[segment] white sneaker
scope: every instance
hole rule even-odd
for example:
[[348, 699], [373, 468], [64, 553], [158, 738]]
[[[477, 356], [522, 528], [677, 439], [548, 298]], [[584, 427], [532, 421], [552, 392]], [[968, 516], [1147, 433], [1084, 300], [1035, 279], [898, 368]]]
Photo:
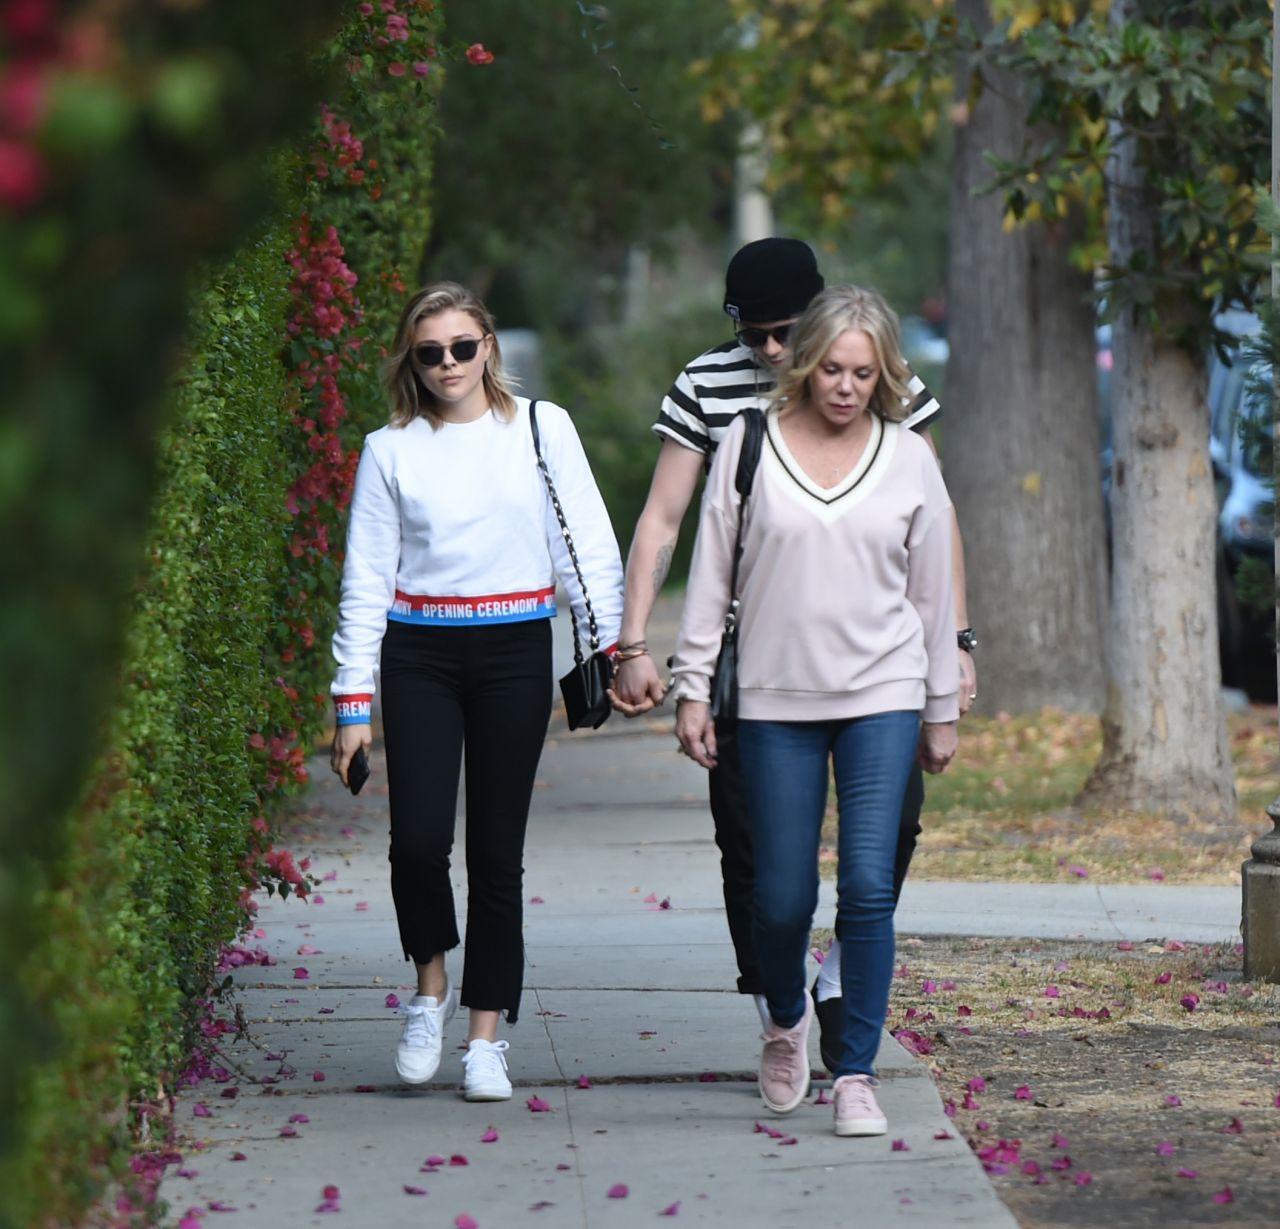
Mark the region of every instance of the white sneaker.
[[492, 1042], [482, 1039], [470, 1041], [467, 1051], [463, 1054], [464, 1080], [463, 1094], [466, 1100], [472, 1102], [509, 1100], [512, 1095], [512, 1086], [507, 1074], [505, 1054], [510, 1044], [505, 1040]]
[[414, 1085], [426, 1083], [435, 1075], [441, 1060], [444, 1027], [453, 1016], [458, 1004], [457, 992], [450, 986], [442, 1003], [432, 996], [416, 996], [402, 1009], [405, 1019], [401, 1038], [396, 1051], [396, 1070], [403, 1083]]

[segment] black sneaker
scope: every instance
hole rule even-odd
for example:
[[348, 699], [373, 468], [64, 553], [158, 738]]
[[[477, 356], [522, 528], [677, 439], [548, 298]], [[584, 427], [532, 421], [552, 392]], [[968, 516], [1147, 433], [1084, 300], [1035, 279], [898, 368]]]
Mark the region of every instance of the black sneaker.
[[834, 997], [819, 1002], [817, 994], [817, 979], [810, 990], [815, 1006], [816, 1017], [819, 1027], [819, 1043], [821, 1060], [827, 1071], [832, 1074], [836, 1072], [843, 1049], [841, 1037], [843, 1026], [843, 1007], [842, 998]]

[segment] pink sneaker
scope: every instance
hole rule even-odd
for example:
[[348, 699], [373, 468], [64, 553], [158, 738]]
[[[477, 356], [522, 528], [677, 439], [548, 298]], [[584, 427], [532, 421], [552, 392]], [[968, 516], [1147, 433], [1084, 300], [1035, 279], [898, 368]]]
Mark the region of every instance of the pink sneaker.
[[804, 998], [804, 1014], [799, 1022], [788, 1030], [772, 1023], [761, 1035], [763, 1042], [759, 1072], [759, 1089], [765, 1105], [776, 1113], [789, 1113], [806, 1098], [810, 1084], [810, 1070], [807, 1043], [813, 1012], [812, 998], [806, 994]]
[[887, 1121], [876, 1100], [873, 1089], [878, 1082], [871, 1076], [858, 1074], [839, 1077], [835, 1082], [833, 1090], [835, 1132], [836, 1136], [871, 1136], [886, 1134]]

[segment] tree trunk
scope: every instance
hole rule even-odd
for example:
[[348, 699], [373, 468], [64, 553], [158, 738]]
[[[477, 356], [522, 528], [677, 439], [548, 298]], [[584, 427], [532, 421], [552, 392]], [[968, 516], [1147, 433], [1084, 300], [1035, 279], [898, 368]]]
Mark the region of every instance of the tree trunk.
[[[1079, 236], [1079, 222], [1049, 228], [1035, 223], [1006, 234], [1000, 194], [974, 195], [991, 178], [985, 151], [1016, 157], [1028, 135], [1024, 107], [1008, 80], [996, 80], [957, 125], [953, 166], [948, 294], [950, 350], [944, 400], [945, 469], [965, 544], [969, 617], [978, 634], [979, 710], [1031, 711], [1047, 705], [1094, 712], [1102, 706], [1105, 561], [1094, 327], [1088, 276], [1072, 266], [1069, 249]], [[986, 29], [990, 24], [985, 0], [959, 0], [956, 13]], [[957, 72], [958, 99], [967, 98], [969, 75], [963, 62]]]
[[[1215, 496], [1208, 450], [1207, 383], [1204, 359], [1171, 342], [1182, 308], [1172, 301], [1157, 304], [1160, 331], [1143, 315], [1127, 308], [1113, 324], [1113, 565], [1109, 665], [1102, 757], [1084, 791], [1089, 802], [1225, 823], [1235, 818], [1234, 781], [1222, 703], [1215, 592]], [[1109, 244], [1113, 268], [1160, 267], [1155, 234], [1157, 211], [1140, 165], [1136, 141], [1115, 127], [1108, 176]], [[1134, 18], [1134, 0], [1114, 0], [1113, 22]]]

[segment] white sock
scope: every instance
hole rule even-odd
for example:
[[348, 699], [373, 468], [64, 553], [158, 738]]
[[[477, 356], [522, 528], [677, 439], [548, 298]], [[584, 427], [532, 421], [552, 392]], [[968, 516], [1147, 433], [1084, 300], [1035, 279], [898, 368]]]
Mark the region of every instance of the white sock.
[[762, 1029], [767, 1029], [771, 1026], [772, 1021], [767, 1002], [765, 996], [761, 994], [753, 995], [753, 1000], [757, 1008], [760, 1017]]
[[833, 939], [820, 968], [817, 980], [817, 998], [819, 1002], [842, 996], [842, 989], [840, 968], [841, 964], [841, 945], [839, 939]]

